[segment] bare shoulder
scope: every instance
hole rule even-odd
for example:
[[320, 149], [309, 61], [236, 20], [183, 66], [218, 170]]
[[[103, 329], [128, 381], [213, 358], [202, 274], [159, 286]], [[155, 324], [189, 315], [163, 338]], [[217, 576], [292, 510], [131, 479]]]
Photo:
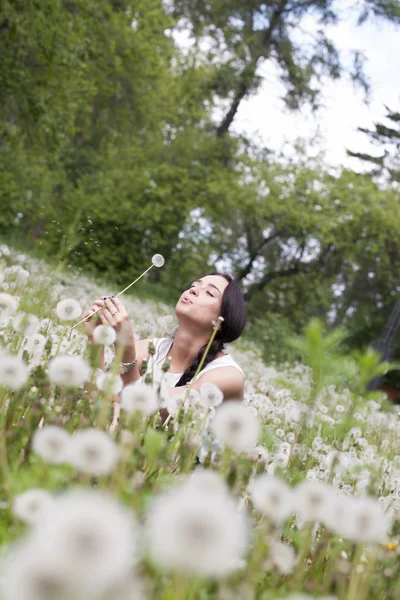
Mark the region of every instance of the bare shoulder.
[[208, 371], [197, 380], [193, 387], [199, 390], [204, 383], [213, 383], [223, 392], [225, 400], [230, 399], [243, 399], [244, 393], [244, 376], [236, 367], [230, 366], [221, 366], [221, 367]]

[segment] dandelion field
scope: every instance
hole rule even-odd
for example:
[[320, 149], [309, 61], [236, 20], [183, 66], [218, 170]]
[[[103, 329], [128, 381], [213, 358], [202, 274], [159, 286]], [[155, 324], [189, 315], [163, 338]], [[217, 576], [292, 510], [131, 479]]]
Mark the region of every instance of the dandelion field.
[[[121, 385], [112, 363], [112, 343], [105, 346], [108, 374], [96, 370], [102, 341], [109, 342], [106, 333], [91, 347], [80, 329], [69, 329], [92, 300], [106, 292], [85, 278], [52, 271], [48, 265], [0, 245], [0, 544], [0, 598], [6, 600], [91, 600], [176, 599], [259, 600], [320, 598], [333, 600], [394, 599], [400, 598], [400, 411], [380, 394], [366, 394], [365, 384], [383, 368], [369, 351], [352, 358], [338, 355], [339, 333], [322, 334], [315, 322], [295, 344], [304, 356], [305, 364], [266, 366], [261, 362], [257, 348], [246, 340], [229, 349], [246, 373], [245, 401], [220, 403], [218, 391], [209, 387], [172, 399], [150, 385], [134, 385], [123, 391], [121, 418], [115, 431], [109, 432], [113, 398]], [[123, 298], [133, 321], [136, 339], [165, 336], [175, 324], [170, 307], [134, 300], [134, 293]], [[166, 408], [171, 418], [162, 420], [159, 408]]]

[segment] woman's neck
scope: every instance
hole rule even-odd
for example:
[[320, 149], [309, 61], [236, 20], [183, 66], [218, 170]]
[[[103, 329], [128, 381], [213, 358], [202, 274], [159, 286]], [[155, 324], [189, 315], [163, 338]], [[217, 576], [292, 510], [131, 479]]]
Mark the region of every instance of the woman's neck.
[[169, 355], [172, 361], [171, 366], [171, 372], [183, 372], [188, 367], [197, 356], [200, 349], [209, 342], [209, 334], [201, 335], [200, 336], [191, 331], [180, 326], [174, 338], [172, 346]]

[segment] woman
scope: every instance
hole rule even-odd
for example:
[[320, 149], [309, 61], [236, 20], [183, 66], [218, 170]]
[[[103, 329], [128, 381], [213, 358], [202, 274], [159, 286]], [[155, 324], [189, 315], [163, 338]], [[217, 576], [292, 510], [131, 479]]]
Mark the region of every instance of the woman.
[[[220, 315], [224, 320], [207, 355], [201, 371], [192, 384], [193, 388], [199, 390], [204, 383], [212, 383], [218, 386], [224, 395], [224, 399], [243, 399], [244, 387], [244, 374], [238, 364], [227, 354], [223, 352], [225, 343], [229, 343], [240, 337], [245, 325], [246, 312], [243, 295], [238, 285], [229, 274], [212, 274], [195, 281], [181, 296], [175, 308], [179, 326], [174, 338], [148, 339], [135, 341], [132, 326], [125, 308], [118, 298], [103, 298], [95, 301], [85, 314], [88, 319], [92, 313], [102, 307], [101, 311], [96, 315], [97, 322], [113, 327], [118, 335], [124, 332], [124, 350], [121, 365], [121, 376], [125, 385], [138, 381], [141, 377], [141, 367], [144, 360], [148, 361], [148, 372], [152, 372], [156, 383], [161, 379], [161, 367], [167, 357], [171, 360], [169, 372], [164, 375], [169, 388], [170, 395], [182, 395], [182, 386], [191, 383], [213, 331], [213, 324]], [[152, 340], [155, 346], [155, 356], [149, 356], [149, 344]], [[84, 325], [90, 340], [93, 327], [92, 323]]]

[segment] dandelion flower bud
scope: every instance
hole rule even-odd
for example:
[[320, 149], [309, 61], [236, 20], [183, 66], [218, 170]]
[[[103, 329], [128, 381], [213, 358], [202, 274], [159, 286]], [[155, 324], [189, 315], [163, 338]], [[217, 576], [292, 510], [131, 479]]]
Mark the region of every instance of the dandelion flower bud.
[[17, 496], [14, 500], [12, 510], [15, 517], [27, 523], [32, 524], [36, 523], [46, 517], [50, 510], [54, 507], [55, 501], [52, 495], [44, 489], [30, 489]]
[[82, 309], [80, 305], [76, 300], [70, 298], [58, 302], [56, 309], [56, 313], [58, 317], [61, 321], [65, 321], [74, 320], [79, 317], [82, 313]]
[[94, 475], [107, 475], [112, 472], [119, 458], [119, 450], [115, 443], [105, 432], [94, 429], [79, 430], [71, 441], [69, 456], [69, 462], [82, 472]]
[[22, 359], [16, 356], [2, 355], [0, 361], [0, 385], [14, 390], [18, 390], [27, 382], [29, 375], [29, 369]]
[[111, 327], [106, 325], [99, 325], [94, 329], [93, 334], [93, 339], [96, 344], [101, 345], [110, 345], [114, 343], [116, 339], [116, 334], [115, 330]]
[[45, 461], [54, 464], [61, 464], [67, 462], [71, 438], [67, 431], [55, 425], [48, 425], [36, 431], [33, 437], [32, 444], [33, 451]]
[[164, 257], [160, 254], [154, 254], [152, 258], [152, 263], [155, 267], [160, 268], [164, 265], [165, 261]]
[[80, 387], [90, 378], [90, 368], [86, 361], [79, 356], [59, 356], [52, 359], [49, 363], [48, 370], [49, 378], [57, 385], [65, 387]]
[[156, 393], [152, 387], [140, 382], [136, 382], [128, 385], [123, 389], [121, 396], [121, 406], [126, 412], [131, 413], [138, 411], [147, 416], [154, 414], [159, 408], [159, 400]]
[[0, 293], [0, 318], [3, 318], [12, 315], [17, 311], [18, 303], [16, 299], [12, 295], [5, 293]]

